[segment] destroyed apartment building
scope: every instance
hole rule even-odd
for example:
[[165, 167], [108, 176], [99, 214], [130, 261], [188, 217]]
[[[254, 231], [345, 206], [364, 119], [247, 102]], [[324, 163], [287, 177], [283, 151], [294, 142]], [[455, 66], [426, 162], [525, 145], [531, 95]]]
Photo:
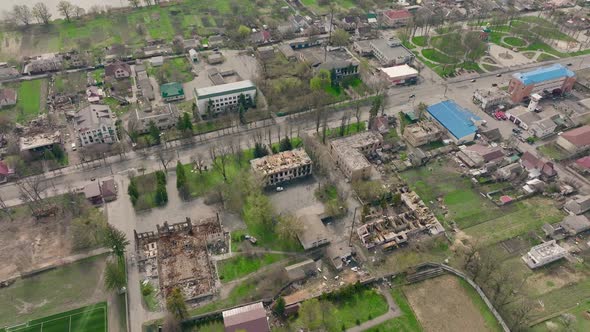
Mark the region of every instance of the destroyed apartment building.
[[250, 161], [251, 167], [254, 172], [260, 175], [266, 187], [287, 181], [307, 176], [312, 173], [312, 162], [310, 158], [303, 149], [296, 149], [294, 150], [281, 152], [277, 154], [267, 156], [260, 158], [254, 159]]
[[352, 181], [364, 178], [368, 178], [372, 170], [372, 166], [365, 156], [376, 152], [377, 149], [381, 148], [383, 140], [382, 136], [377, 132], [367, 131], [343, 138], [332, 140], [330, 143], [330, 154], [336, 164], [342, 171], [346, 177]]
[[166, 221], [163, 226], [157, 225], [157, 231], [141, 233], [134, 232], [138, 259], [138, 267], [141, 273], [145, 273], [146, 277], [157, 283], [164, 297], [174, 288], [179, 288], [188, 302], [195, 302], [212, 297], [215, 292], [217, 279], [213, 262], [210, 258], [212, 249], [225, 245], [225, 236], [219, 218], [213, 217], [194, 223], [187, 217], [185, 222], [169, 225]]
[[407, 242], [412, 237], [422, 233], [428, 233], [431, 235], [437, 235], [445, 230], [434, 215], [414, 191], [401, 193], [401, 198], [404, 212], [396, 215], [388, 216], [384, 215], [357, 228], [357, 233], [361, 241], [368, 250], [378, 246], [384, 251], [394, 249]]

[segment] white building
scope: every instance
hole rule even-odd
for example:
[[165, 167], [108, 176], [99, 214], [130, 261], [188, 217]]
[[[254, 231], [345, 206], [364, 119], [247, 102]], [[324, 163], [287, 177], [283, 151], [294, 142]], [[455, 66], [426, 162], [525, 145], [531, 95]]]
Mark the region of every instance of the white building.
[[497, 105], [504, 104], [509, 102], [509, 95], [504, 91], [499, 89], [489, 90], [476, 89], [474, 93], [473, 98], [474, 103], [479, 104], [481, 109], [486, 110], [491, 108]]
[[391, 84], [397, 85], [410, 84], [416, 84], [419, 74], [417, 70], [413, 68], [406, 64], [397, 66], [380, 68], [380, 70]]
[[80, 110], [76, 114], [74, 118], [74, 124], [81, 146], [85, 146], [100, 143], [114, 143], [118, 141], [113, 113], [112, 113], [108, 105], [99, 105], [91, 104]]
[[532, 269], [537, 268], [565, 257], [567, 251], [563, 248], [557, 244], [555, 240], [552, 240], [533, 247], [530, 250], [526, 255], [522, 256], [523, 261]]
[[143, 106], [135, 109], [130, 118], [130, 126], [132, 122], [133, 129], [139, 133], [148, 133], [150, 124], [152, 121], [159, 130], [166, 130], [175, 126], [178, 122], [179, 113], [176, 105], [170, 103], [163, 105], [152, 106], [148, 103], [140, 105]]
[[239, 96], [243, 94], [248, 99], [254, 100], [257, 89], [251, 80], [246, 80], [197, 89], [194, 90], [195, 100], [198, 109], [201, 114], [206, 114], [210, 105], [213, 112], [218, 113], [228, 109], [237, 107], [239, 100]]

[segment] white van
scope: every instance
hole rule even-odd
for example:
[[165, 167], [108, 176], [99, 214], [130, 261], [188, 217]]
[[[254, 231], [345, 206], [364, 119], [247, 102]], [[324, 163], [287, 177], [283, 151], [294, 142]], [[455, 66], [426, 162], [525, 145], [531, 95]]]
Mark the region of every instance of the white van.
[[72, 143], [71, 146], [72, 151], [76, 151], [77, 147], [76, 149], [76, 143]]

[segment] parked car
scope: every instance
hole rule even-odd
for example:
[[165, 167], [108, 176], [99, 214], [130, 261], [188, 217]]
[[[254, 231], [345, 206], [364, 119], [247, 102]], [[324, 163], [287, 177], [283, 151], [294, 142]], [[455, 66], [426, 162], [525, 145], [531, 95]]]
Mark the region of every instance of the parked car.
[[279, 192], [285, 191], [284, 190], [284, 188], [279, 186], [280, 187], [276, 187], [276, 191]]

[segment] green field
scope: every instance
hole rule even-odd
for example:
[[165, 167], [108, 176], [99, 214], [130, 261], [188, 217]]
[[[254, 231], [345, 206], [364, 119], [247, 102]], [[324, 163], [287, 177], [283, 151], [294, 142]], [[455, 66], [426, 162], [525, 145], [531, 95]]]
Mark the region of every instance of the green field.
[[427, 59], [438, 63], [445, 64], [450, 64], [455, 63], [458, 61], [456, 59], [448, 56], [432, 48], [422, 49], [422, 55]]
[[392, 297], [402, 312], [401, 316], [387, 321], [365, 331], [368, 332], [387, 332], [391, 331], [402, 332], [419, 332], [424, 330], [418, 321], [407, 300], [401, 288], [397, 287], [391, 290]]
[[46, 87], [44, 80], [38, 79], [39, 80], [24, 81], [19, 84], [17, 88], [17, 105], [7, 110], [11, 112], [16, 112], [16, 121], [22, 124], [24, 124], [37, 116], [42, 112], [41, 105], [42, 89]]
[[527, 44], [526, 41], [520, 38], [510, 36], [503, 39], [503, 41], [507, 44], [511, 46], [518, 47], [522, 47], [526, 45]]
[[85, 307], [38, 319], [17, 326], [1, 329], [0, 332], [71, 332], [108, 332], [107, 315], [107, 304], [104, 302]]
[[279, 254], [262, 254], [264, 255], [245, 256], [241, 255], [217, 262], [217, 266], [219, 277], [223, 282], [228, 282], [239, 278], [254, 272], [258, 270], [262, 267], [279, 261], [286, 256]]
[[8, 287], [0, 289], [0, 326], [6, 326], [58, 313], [64, 310], [70, 310], [94, 302], [104, 300], [106, 296], [102, 297], [104, 293], [102, 277], [106, 260], [106, 255], [101, 255], [79, 261], [29, 277], [18, 279], [15, 283]]
[[413, 38], [412, 37], [411, 42], [414, 44], [418, 46], [425, 47], [427, 44], [427, 37], [423, 36], [418, 36]]

